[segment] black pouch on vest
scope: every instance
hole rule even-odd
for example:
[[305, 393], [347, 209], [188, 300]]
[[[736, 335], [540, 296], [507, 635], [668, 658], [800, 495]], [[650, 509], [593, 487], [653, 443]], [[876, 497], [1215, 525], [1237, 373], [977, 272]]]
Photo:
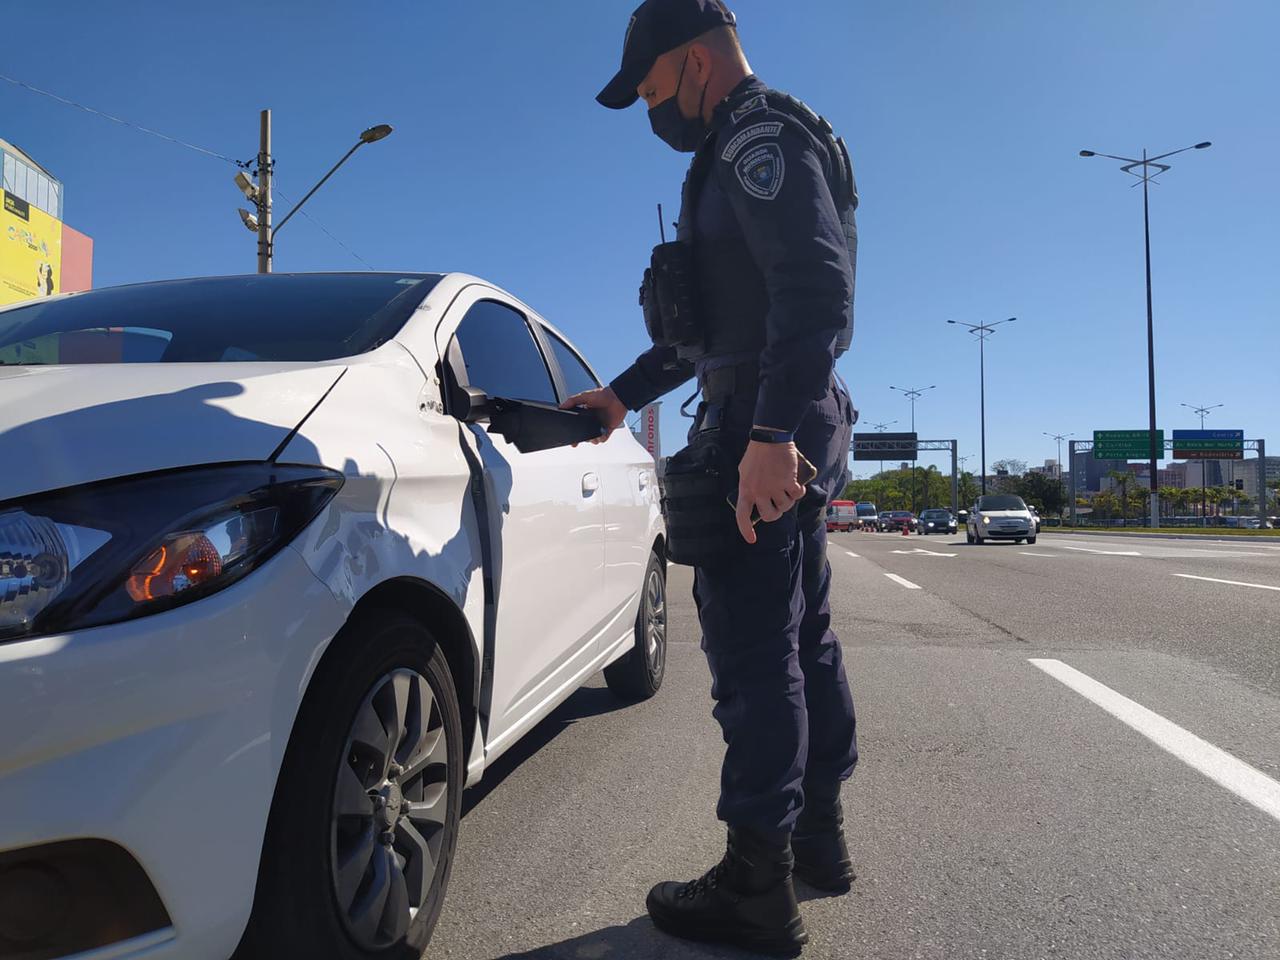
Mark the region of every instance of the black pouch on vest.
[[663, 478], [661, 506], [667, 530], [667, 554], [672, 563], [692, 566], [704, 566], [726, 558], [740, 537], [733, 512], [726, 502], [726, 489], [730, 487], [733, 474], [717, 431], [706, 431], [695, 436], [689, 445], [668, 459]]
[[646, 270], [640, 292], [640, 303], [643, 309], [646, 329], [653, 343], [658, 346], [698, 347], [703, 343], [704, 336], [693, 305], [693, 267], [690, 246], [680, 240], [662, 244], [653, 249], [650, 268]]

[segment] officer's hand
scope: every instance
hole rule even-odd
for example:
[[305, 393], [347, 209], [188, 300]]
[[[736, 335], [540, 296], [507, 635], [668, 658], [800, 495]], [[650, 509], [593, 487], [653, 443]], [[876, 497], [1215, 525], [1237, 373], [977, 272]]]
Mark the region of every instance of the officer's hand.
[[596, 411], [605, 432], [599, 437], [590, 441], [594, 444], [605, 442], [611, 435], [613, 431], [625, 421], [628, 409], [617, 397], [610, 387], [605, 387], [583, 392], [570, 397], [561, 404], [562, 409], [584, 408]]
[[745, 541], [753, 545], [757, 538], [750, 519], [753, 506], [758, 512], [764, 522], [775, 522], [805, 495], [805, 488], [797, 481], [798, 467], [798, 454], [794, 444], [767, 444], [752, 441], [749, 445], [739, 467], [739, 489], [736, 510], [737, 525]]

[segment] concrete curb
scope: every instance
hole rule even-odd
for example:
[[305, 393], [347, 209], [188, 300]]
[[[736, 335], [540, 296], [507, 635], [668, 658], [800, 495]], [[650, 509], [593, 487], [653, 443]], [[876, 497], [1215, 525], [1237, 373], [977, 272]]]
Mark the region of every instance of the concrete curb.
[[1139, 539], [1168, 539], [1198, 541], [1211, 543], [1219, 542], [1272, 544], [1280, 548], [1280, 536], [1243, 536], [1196, 534], [1159, 534], [1102, 530], [1092, 531], [1073, 530], [1068, 528], [1054, 528], [1042, 527], [1040, 534], [1065, 534], [1083, 536], [1109, 536]]

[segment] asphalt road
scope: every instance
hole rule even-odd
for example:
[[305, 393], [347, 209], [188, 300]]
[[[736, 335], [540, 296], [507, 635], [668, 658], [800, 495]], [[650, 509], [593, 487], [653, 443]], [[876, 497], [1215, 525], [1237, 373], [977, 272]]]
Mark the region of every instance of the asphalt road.
[[[966, 546], [963, 537], [833, 534], [834, 609], [858, 708], [861, 762], [844, 795], [858, 877], [851, 895], [828, 899], [798, 885], [813, 958], [1153, 958], [1280, 958], [1280, 545], [1081, 537], [1044, 533], [1035, 545]], [[685, 569], [672, 568], [669, 671], [661, 694], [643, 705], [620, 706], [597, 679], [573, 696], [469, 793], [449, 899], [428, 956], [459, 959], [610, 960], [750, 956], [737, 951], [689, 946], [655, 931], [643, 912], [644, 893], [658, 880], [694, 878], [723, 852], [723, 831], [713, 814], [722, 742], [710, 713], [709, 681]]]

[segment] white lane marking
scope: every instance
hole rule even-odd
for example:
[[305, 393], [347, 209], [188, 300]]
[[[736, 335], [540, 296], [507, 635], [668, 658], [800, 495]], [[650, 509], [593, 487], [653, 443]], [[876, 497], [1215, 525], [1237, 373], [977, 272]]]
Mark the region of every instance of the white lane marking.
[[1058, 555], [1048, 554], [1026, 551], [1018, 551], [1023, 555], [1046, 558], [1052, 558], [1056, 559], [1061, 557]]
[[1280, 586], [1275, 586], [1221, 579], [1199, 576], [1183, 574], [1175, 574], [1175, 576], [1180, 578], [1204, 581], [1223, 584], [1241, 586], [1280, 592]]
[[1142, 556], [1142, 554], [1136, 551], [1112, 551], [1073, 546], [1062, 544], [1053, 544], [1053, 546], [1065, 549], [1102, 555], [1123, 556]]
[[885, 573], [885, 576], [895, 582], [908, 589], [915, 590], [920, 590], [921, 587], [904, 578], [892, 573]]
[[954, 558], [958, 554], [950, 553], [939, 553], [920, 548], [916, 548], [912, 550], [895, 550], [891, 552], [900, 555], [922, 554], [931, 556], [942, 557], [949, 557]]
[[845, 550], [846, 554], [851, 557], [856, 558], [860, 558], [859, 555], [851, 551]]
[[1264, 812], [1280, 820], [1280, 784], [1251, 766], [1059, 660], [1053, 659], [1030, 659], [1029, 662], [1097, 705], [1182, 761]]

